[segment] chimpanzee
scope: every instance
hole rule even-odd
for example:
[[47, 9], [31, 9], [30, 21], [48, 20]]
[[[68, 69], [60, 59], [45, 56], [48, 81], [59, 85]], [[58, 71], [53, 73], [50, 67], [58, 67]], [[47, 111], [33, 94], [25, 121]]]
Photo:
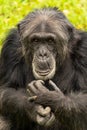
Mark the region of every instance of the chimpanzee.
[[5, 40], [1, 51], [0, 62], [0, 130], [87, 130], [87, 32], [82, 31], [75, 28], [68, 20], [65, 16], [59, 9], [55, 8], [42, 8], [29, 13], [15, 28], [11, 30]]

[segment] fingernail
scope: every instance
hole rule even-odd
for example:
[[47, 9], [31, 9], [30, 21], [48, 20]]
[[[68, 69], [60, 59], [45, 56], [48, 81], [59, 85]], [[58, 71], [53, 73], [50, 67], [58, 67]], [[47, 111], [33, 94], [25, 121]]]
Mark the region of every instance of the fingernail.
[[36, 100], [37, 96], [31, 96], [33, 97], [29, 97], [28, 100], [29, 101], [30, 101], [32, 102]]

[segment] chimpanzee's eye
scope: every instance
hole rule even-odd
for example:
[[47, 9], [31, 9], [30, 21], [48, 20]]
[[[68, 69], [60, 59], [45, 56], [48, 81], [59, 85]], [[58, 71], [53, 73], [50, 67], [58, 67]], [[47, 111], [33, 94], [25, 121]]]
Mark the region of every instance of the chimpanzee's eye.
[[37, 38], [33, 38], [32, 40], [31, 38], [31, 43], [38, 43], [39, 41], [39, 39]]
[[50, 44], [54, 44], [55, 42], [55, 40], [54, 39], [50, 37], [51, 38], [47, 38], [47, 43]]

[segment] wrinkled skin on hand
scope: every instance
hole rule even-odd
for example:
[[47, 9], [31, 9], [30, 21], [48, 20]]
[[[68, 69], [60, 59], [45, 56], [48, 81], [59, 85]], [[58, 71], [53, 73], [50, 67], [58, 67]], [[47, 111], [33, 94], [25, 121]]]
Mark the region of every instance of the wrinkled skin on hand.
[[[48, 126], [52, 125], [55, 121], [55, 116], [50, 107], [49, 106], [45, 106], [45, 108], [43, 105], [39, 105], [39, 102], [38, 105], [36, 105], [34, 113], [36, 114], [32, 114], [35, 116], [30, 118], [33, 118], [39, 125], [43, 125], [48, 127]], [[39, 97], [40, 95], [45, 94], [50, 92], [44, 85], [44, 81], [40, 80], [34, 80], [36, 81], [32, 81], [32, 82], [28, 84], [27, 91], [29, 96], [28, 101], [29, 99], [29, 102], [35, 103], [35, 102]]]
[[28, 84], [27, 90], [29, 97], [29, 99], [28, 100], [35, 103], [35, 102], [38, 103], [38, 106], [36, 106], [36, 115], [35, 113], [36, 118], [37, 119], [35, 119], [37, 123], [41, 125], [48, 126], [52, 125], [55, 121], [56, 120], [55, 118], [54, 111], [51, 110], [53, 109], [49, 106], [49, 102], [51, 103], [52, 98], [53, 94], [55, 97], [55, 93], [57, 96], [64, 96], [63, 94], [57, 86], [56, 86], [50, 79], [49, 84], [53, 87], [54, 91], [51, 91], [46, 88], [44, 84], [44, 81], [40, 80], [35, 80]]
[[[48, 126], [52, 125], [55, 121], [55, 116], [53, 112], [52, 112], [50, 107], [49, 106], [43, 107], [43, 105], [38, 105], [40, 104], [37, 105], [36, 103], [35, 109], [33, 110], [35, 110], [33, 116], [34, 117], [30, 117], [34, 119], [32, 120], [34, 120], [40, 125]], [[35, 103], [33, 102], [37, 99], [38, 95], [39, 94], [47, 92], [48, 92], [50, 91], [46, 88], [45, 88], [43, 84], [45, 83], [41, 80], [36, 80], [38, 81], [32, 81], [32, 82], [28, 84], [27, 91], [29, 96], [28, 101], [29, 99], [29, 102]]]

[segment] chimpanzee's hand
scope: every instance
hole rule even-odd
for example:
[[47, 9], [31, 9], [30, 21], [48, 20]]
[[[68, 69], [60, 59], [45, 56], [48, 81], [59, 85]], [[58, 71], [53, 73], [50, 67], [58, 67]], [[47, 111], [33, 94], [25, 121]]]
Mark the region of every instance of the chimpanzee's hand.
[[[29, 84], [27, 89], [29, 97], [28, 99], [31, 104], [32, 104], [32, 108], [30, 110], [28, 109], [29, 116], [31, 117], [33, 121], [37, 122], [39, 125], [48, 126], [52, 125], [54, 123], [55, 119], [55, 117], [52, 111], [51, 112], [51, 108], [49, 106], [43, 107], [42, 105], [36, 104], [34, 102], [37, 98], [37, 96], [34, 96], [39, 94], [39, 92], [41, 93], [41, 91], [44, 92], [49, 91], [47, 88], [46, 90], [42, 88], [40, 91], [39, 90], [36, 90], [35, 85], [34, 87], [35, 84], [33, 83], [37, 83], [36, 84], [36, 86], [42, 85], [43, 86], [41, 82], [44, 82], [40, 80], [38, 81], [33, 81]], [[33, 115], [32, 113], [33, 110]]]
[[[30, 118], [31, 116], [31, 120], [34, 121], [40, 125], [48, 127], [49, 126], [53, 124], [55, 120], [55, 116], [54, 115], [51, 111], [51, 108], [49, 107], [45, 107], [45, 109], [42, 105], [34, 104], [33, 103], [33, 108], [32, 106], [31, 111], [29, 108], [27, 112], [29, 116]], [[33, 98], [33, 97], [32, 96], [32, 98]]]
[[33, 96], [37, 95], [38, 97], [38, 94], [41, 94], [49, 92], [49, 91], [44, 85], [44, 81], [40, 80], [36, 80], [32, 81], [32, 82], [28, 84], [27, 89], [28, 94], [30, 97]]
[[58, 107], [58, 106], [61, 102], [62, 99], [65, 99], [65, 97], [61, 90], [58, 88], [54, 82], [50, 80], [49, 83], [51, 86], [52, 88], [53, 86], [54, 91], [52, 91], [48, 90], [44, 84], [44, 81], [40, 80], [36, 80], [38, 81], [33, 81], [29, 84], [28, 85], [27, 89], [29, 96], [35, 96], [36, 94], [37, 97], [34, 102], [39, 103], [37, 104], [41, 105], [45, 107], [49, 106], [51, 108], [52, 112], [55, 112], [56, 111], [56, 107]]
[[50, 91], [49, 88], [48, 90], [44, 83], [44, 81], [40, 80], [34, 80], [36, 81], [32, 81], [32, 82], [28, 84], [27, 89], [28, 94], [30, 97], [38, 95], [37, 96], [38, 98], [39, 95], [46, 94], [48, 95], [54, 93], [52, 92], [57, 93], [58, 96], [64, 96], [64, 95], [60, 89], [59, 89], [57, 85], [56, 87], [56, 85], [53, 81], [49, 80], [49, 85], [51, 85], [51, 87], [52, 87], [54, 91]]

